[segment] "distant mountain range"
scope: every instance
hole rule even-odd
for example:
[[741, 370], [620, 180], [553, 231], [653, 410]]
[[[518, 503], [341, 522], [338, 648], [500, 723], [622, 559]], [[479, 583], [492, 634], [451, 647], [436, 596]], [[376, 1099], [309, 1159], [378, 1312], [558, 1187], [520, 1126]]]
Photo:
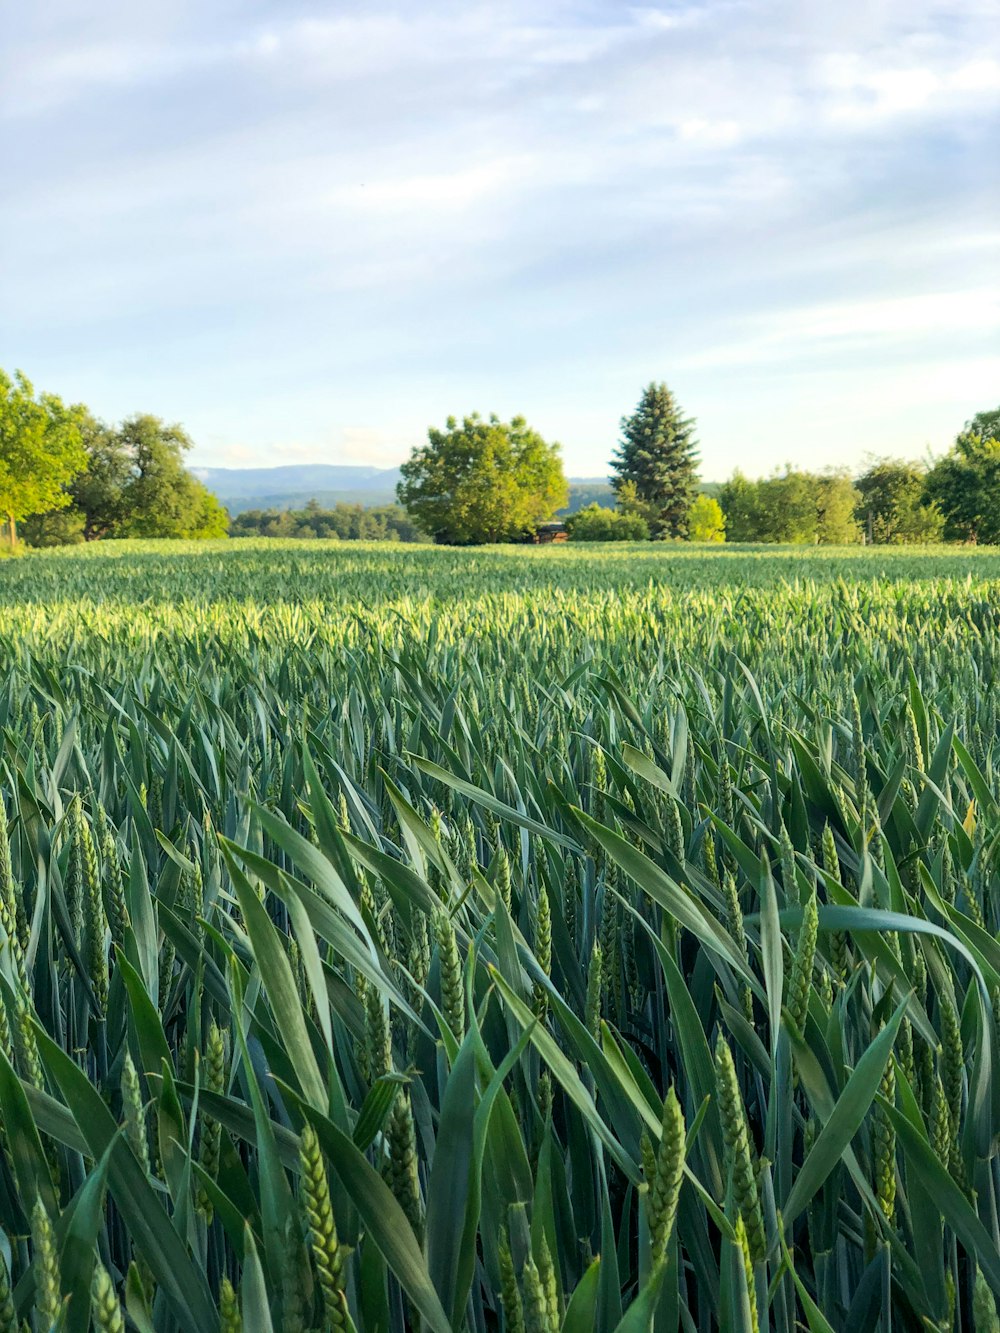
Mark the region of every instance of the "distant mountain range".
[[[360, 504], [367, 507], [389, 504], [396, 502], [395, 488], [400, 478], [399, 468], [383, 469], [372, 467], [313, 464], [302, 464], [263, 468], [192, 468], [193, 472], [233, 515], [249, 509], [298, 509], [313, 499], [326, 508], [338, 503]], [[605, 478], [570, 478], [570, 503], [565, 513], [595, 502], [611, 508], [614, 496]]]

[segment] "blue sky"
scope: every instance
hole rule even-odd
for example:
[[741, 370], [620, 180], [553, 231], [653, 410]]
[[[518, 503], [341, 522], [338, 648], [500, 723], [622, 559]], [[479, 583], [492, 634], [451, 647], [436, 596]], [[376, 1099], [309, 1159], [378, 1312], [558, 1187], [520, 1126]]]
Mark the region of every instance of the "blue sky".
[[1000, 403], [1000, 14], [995, 0], [743, 0], [637, 5], [565, 0], [307, 4], [294, 0], [45, 1], [10, 11], [0, 46], [0, 138], [5, 152], [0, 218], [0, 362], [112, 419], [142, 409], [185, 423], [197, 442], [193, 463], [238, 466], [309, 461], [394, 464], [451, 412], [521, 413], [562, 446], [570, 474], [600, 474], [644, 382], [665, 378], [698, 421], [705, 478], [764, 473], [787, 461], [809, 466], [854, 465], [868, 453], [941, 451], [968, 415]]

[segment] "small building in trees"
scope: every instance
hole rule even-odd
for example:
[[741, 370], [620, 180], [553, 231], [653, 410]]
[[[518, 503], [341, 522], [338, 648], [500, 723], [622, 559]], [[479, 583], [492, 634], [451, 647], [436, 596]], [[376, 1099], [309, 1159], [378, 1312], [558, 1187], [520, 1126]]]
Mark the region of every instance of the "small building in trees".
[[541, 524], [529, 539], [534, 544], [543, 544], [565, 542], [569, 539], [565, 524], [558, 521]]

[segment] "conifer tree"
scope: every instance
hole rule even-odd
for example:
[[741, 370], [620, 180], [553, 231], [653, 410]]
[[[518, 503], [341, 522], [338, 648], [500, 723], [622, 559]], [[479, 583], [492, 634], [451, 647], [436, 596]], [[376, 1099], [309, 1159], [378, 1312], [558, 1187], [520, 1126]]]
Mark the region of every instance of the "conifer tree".
[[622, 439], [612, 462], [612, 484], [617, 494], [630, 482], [634, 484], [634, 494], [649, 512], [653, 538], [687, 537], [689, 512], [696, 493], [697, 463], [693, 418], [686, 418], [666, 383], [650, 383], [644, 391], [635, 412], [621, 422]]

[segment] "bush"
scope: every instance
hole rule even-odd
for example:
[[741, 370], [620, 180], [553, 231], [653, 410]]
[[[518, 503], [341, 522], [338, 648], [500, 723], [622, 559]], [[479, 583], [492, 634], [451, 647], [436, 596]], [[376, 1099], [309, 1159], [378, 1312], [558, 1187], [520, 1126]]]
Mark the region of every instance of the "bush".
[[602, 507], [594, 503], [566, 518], [566, 527], [569, 538], [574, 541], [606, 542], [621, 541], [643, 541], [649, 539], [649, 527], [644, 518], [635, 514], [628, 514]]
[[718, 500], [700, 493], [693, 502], [688, 518], [690, 540], [696, 542], [721, 543], [726, 540], [726, 520]]
[[35, 515], [23, 521], [21, 528], [21, 537], [27, 545], [36, 548], [46, 548], [82, 544], [84, 540], [84, 516], [76, 509], [66, 509]]

